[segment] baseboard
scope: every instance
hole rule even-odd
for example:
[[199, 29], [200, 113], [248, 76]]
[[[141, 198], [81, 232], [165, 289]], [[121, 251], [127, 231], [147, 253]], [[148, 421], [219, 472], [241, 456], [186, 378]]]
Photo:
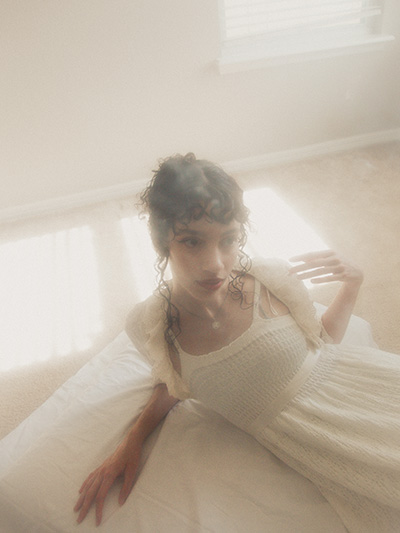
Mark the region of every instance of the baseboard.
[[298, 161], [320, 156], [361, 148], [373, 145], [396, 141], [400, 141], [400, 129], [387, 130], [360, 135], [309, 145], [298, 148], [281, 151], [227, 162], [222, 167], [229, 172], [234, 173], [248, 172], [265, 168]]
[[138, 180], [120, 184], [119, 185], [96, 189], [80, 193], [62, 196], [39, 202], [17, 206], [0, 210], [0, 223], [11, 222], [41, 216], [53, 215], [62, 212], [70, 211], [82, 207], [99, 204], [103, 202], [121, 199], [131, 196], [136, 196], [145, 186], [147, 182], [142, 180]]
[[[400, 141], [400, 129], [392, 129], [339, 139], [292, 149], [245, 158], [221, 163], [222, 167], [229, 172], [234, 173], [248, 172], [265, 168], [325, 155], [388, 142]], [[34, 217], [54, 214], [69, 210], [92, 205], [107, 201], [120, 199], [137, 194], [145, 186], [145, 182], [141, 181], [122, 183], [118, 185], [50, 199], [45, 201], [8, 208], [0, 210], [0, 223], [11, 222]]]

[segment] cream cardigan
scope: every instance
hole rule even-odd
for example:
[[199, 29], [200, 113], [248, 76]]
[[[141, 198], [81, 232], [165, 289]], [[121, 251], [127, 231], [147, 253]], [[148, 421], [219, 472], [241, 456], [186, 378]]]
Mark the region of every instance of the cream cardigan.
[[[190, 397], [189, 389], [181, 377], [174, 369], [169, 356], [167, 344], [164, 337], [165, 323], [165, 300], [155, 293], [141, 303], [137, 304], [127, 317], [126, 332], [139, 351], [147, 356], [152, 366], [152, 372], [155, 384], [162, 383], [166, 384], [170, 395], [182, 400]], [[271, 293], [288, 307], [290, 312], [305, 335], [310, 349], [316, 349], [325, 341], [329, 342], [331, 340], [324, 330], [316, 312], [307, 290], [303, 283], [289, 273], [289, 264], [279, 259], [257, 259], [252, 260], [252, 266], [249, 273], [261, 282]]]

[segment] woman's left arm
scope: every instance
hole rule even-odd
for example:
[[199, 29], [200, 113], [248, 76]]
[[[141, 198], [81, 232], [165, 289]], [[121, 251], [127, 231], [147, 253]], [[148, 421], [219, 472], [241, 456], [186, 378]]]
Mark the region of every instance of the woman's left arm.
[[337, 281], [343, 282], [335, 298], [328, 308], [322, 316], [322, 324], [329, 335], [335, 343], [340, 343], [346, 331], [363, 279], [363, 274], [359, 267], [351, 263], [331, 250], [324, 250], [300, 255], [292, 258], [291, 261], [296, 262], [301, 262], [301, 264], [291, 268], [290, 272], [297, 275], [300, 280], [308, 279], [315, 284]]

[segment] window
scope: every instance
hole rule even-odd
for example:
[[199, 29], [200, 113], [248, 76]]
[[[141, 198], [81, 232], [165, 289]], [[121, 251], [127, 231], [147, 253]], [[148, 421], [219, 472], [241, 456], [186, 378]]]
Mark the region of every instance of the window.
[[220, 7], [222, 54], [219, 63], [222, 72], [236, 69], [235, 66], [246, 63], [260, 63], [267, 64], [282, 61], [285, 57], [285, 61], [343, 53], [377, 45], [393, 39], [392, 37], [381, 35], [382, 0], [220, 0]]

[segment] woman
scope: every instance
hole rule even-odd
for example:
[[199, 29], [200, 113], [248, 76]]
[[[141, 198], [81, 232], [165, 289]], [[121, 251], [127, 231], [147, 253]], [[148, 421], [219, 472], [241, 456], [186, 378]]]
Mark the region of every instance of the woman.
[[[83, 520], [92, 504], [96, 503], [96, 523], [100, 524], [105, 497], [118, 476], [125, 478], [119, 497], [120, 505], [125, 502], [133, 486], [144, 441], [179, 399], [197, 398], [254, 437], [282, 460], [315, 483], [339, 514], [350, 532], [398, 532], [400, 521], [400, 421], [400, 366], [398, 356], [373, 349], [338, 346], [347, 327], [363, 277], [359, 269], [342, 260], [330, 251], [316, 252], [293, 258], [300, 264], [291, 268], [281, 260], [251, 261], [244, 252], [248, 214], [242, 200], [242, 191], [233, 179], [217, 166], [188, 154], [164, 160], [141, 198], [144, 211], [149, 215], [149, 229], [158, 257], [159, 287], [155, 294], [135, 307], [127, 321], [127, 331], [137, 348], [147, 354], [153, 365], [154, 391], [143, 412], [113, 454], [83, 482], [75, 509], [79, 511], [78, 522]], [[335, 299], [319, 321], [301, 280], [309, 278], [312, 282], [341, 281], [341, 287]], [[172, 281], [164, 280], [167, 264], [172, 272]]]

